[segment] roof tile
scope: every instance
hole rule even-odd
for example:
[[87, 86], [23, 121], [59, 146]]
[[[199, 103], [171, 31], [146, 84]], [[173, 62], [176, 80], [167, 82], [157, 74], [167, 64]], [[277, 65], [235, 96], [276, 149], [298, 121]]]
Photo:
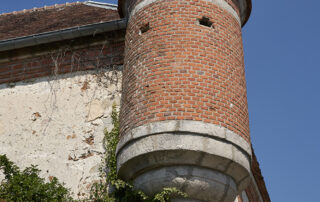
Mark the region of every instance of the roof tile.
[[10, 13], [0, 14], [0, 40], [3, 40], [31, 35], [46, 32], [59, 30], [68, 28], [73, 27], [80, 26], [102, 22], [110, 21], [119, 19], [119, 15], [117, 11], [112, 9], [108, 9], [102, 8], [86, 5], [83, 3], [70, 3], [66, 4], [63, 4], [51, 6], [47, 6], [40, 8], [36, 8], [27, 10], [17, 11]]

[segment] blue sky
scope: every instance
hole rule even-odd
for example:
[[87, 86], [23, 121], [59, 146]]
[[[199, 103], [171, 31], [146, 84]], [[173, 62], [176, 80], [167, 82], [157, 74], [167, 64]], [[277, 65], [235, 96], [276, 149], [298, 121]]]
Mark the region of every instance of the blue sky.
[[[272, 201], [279, 202], [306, 202], [318, 200], [320, 174], [320, 120], [320, 23], [319, 0], [253, 0], [253, 9], [251, 18], [243, 30], [243, 34], [245, 57], [251, 132], [252, 140], [265, 180]], [[0, 2], [0, 13], [32, 8], [67, 2], [63, 0], [11, 0]], [[103, 1], [111, 3], [116, 3], [116, 1]]]
[[320, 16], [319, 8], [320, 0], [305, 0], [301, 1], [291, 0], [254, 0], [253, 5], [253, 10], [251, 18], [243, 30], [243, 36], [245, 51], [246, 72], [251, 133], [253, 144], [259, 160], [272, 201], [285, 202], [306, 202], [319, 200], [318, 196], [320, 175], [320, 133], [319, 129], [320, 123], [320, 49], [320, 28], [319, 24]]

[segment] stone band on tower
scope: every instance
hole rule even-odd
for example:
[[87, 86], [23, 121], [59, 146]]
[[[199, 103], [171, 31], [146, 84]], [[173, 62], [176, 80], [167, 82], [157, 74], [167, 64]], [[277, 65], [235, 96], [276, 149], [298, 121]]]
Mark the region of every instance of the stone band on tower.
[[120, 12], [124, 13], [128, 19], [123, 77], [123, 84], [120, 119], [120, 141], [117, 149], [118, 175], [126, 180], [132, 180], [135, 187], [142, 190], [151, 195], [166, 187], [177, 187], [188, 194], [189, 200], [204, 201], [233, 201], [240, 192], [245, 189], [250, 179], [251, 152], [244, 66], [241, 28], [249, 18], [252, 0], [123, 0], [119, 2]]

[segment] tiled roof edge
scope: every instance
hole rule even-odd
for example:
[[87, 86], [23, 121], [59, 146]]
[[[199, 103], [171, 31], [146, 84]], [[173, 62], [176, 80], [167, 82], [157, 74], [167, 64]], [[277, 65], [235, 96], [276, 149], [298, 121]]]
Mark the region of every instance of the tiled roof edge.
[[251, 179], [253, 183], [255, 190], [256, 188], [256, 193], [257, 193], [259, 198], [259, 202], [265, 202], [263, 199], [262, 194], [261, 196], [261, 191], [258, 186], [255, 178], [253, 174], [251, 174]]
[[117, 10], [118, 5], [116, 4], [105, 3], [103, 2], [92, 1], [88, 0], [90, 1], [85, 1], [84, 3], [85, 5], [97, 7], [102, 8], [114, 10]]
[[262, 174], [259, 163], [256, 156], [252, 145], [251, 144], [252, 154], [252, 158], [253, 162], [257, 165], [253, 166], [252, 165], [252, 169], [256, 168], [255, 172], [253, 169], [252, 172], [252, 180], [254, 183], [254, 185], [259, 195], [260, 200], [261, 200], [264, 202], [269, 202], [271, 201], [270, 198], [265, 182], [264, 178], [262, 175]]
[[88, 36], [110, 31], [125, 29], [127, 23], [126, 19], [120, 19], [122, 20], [117, 20], [87, 25], [70, 28], [54, 31], [37, 34], [27, 36], [4, 40], [0, 41], [0, 51], [6, 51], [21, 48], [38, 45], [43, 44], [60, 41], [74, 38]]
[[57, 8], [60, 8], [68, 6], [72, 6], [82, 4], [90, 6], [98, 7], [113, 10], [117, 10], [117, 6], [116, 4], [102, 3], [104, 2], [90, 1], [91, 0], [82, 2], [79, 1], [71, 3], [66, 2], [65, 4], [57, 4], [49, 6], [40, 7], [40, 8], [26, 9], [19, 11], [15, 11], [7, 13], [1, 13], [0, 16], [13, 15], [23, 14], [33, 12], [49, 10]]
[[61, 7], [71, 6], [75, 5], [84, 4], [84, 2], [80, 2], [78, 1], [76, 2], [70, 3], [66, 2], [65, 4], [57, 4], [50, 6], [46, 6], [46, 5], [43, 7], [38, 8], [34, 7], [33, 9], [26, 9], [19, 11], [15, 11], [8, 13], [4, 13], [0, 14], [0, 18], [2, 16], [10, 15], [14, 15], [27, 13], [40, 11], [49, 10], [57, 8], [63, 8]]

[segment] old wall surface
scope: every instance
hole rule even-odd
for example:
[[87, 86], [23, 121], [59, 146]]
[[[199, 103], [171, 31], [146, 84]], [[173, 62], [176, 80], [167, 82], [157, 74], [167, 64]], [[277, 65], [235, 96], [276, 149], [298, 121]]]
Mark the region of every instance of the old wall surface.
[[[92, 183], [100, 179], [99, 174], [99, 168], [103, 167], [104, 150], [103, 145], [103, 132], [106, 127], [109, 131], [112, 127], [110, 115], [112, 103], [119, 105], [122, 74], [120, 66], [116, 66], [117, 72], [104, 69], [78, 72], [52, 77], [46, 77], [14, 83], [0, 84], [0, 154], [5, 154], [19, 166], [23, 168], [32, 164], [37, 165], [42, 170], [41, 175], [49, 180], [51, 175], [57, 177], [60, 181], [65, 182], [67, 187], [71, 189], [75, 198], [84, 198], [88, 193]], [[252, 183], [246, 190], [249, 195], [251, 201], [260, 201]], [[236, 199], [247, 201], [243, 197]]]
[[[39, 78], [22, 82], [0, 85], [0, 154], [5, 154], [20, 167], [23, 168], [32, 164], [37, 165], [42, 170], [41, 176], [49, 180], [51, 176], [55, 176], [61, 181], [66, 183], [66, 187], [70, 188], [76, 198], [86, 196], [91, 185], [94, 181], [99, 179], [99, 169], [103, 164], [104, 153], [103, 140], [105, 128], [112, 128], [111, 120], [110, 116], [112, 104], [115, 103], [119, 106], [121, 71], [107, 71], [102, 69], [90, 71], [74, 73], [56, 76]], [[118, 65], [116, 69], [122, 69]]]
[[[23, 168], [32, 164], [38, 165], [42, 171], [41, 175], [48, 180], [54, 175], [68, 186], [76, 198], [83, 198], [87, 195], [92, 183], [99, 179], [99, 168], [104, 165], [102, 161], [104, 157], [103, 138], [103, 128], [111, 128], [111, 121], [110, 117], [111, 107], [114, 102], [119, 106], [124, 48], [123, 37], [124, 31], [91, 37], [72, 42], [66, 41], [55, 44], [44, 45], [40, 47], [23, 49], [0, 53], [0, 154], [7, 154], [9, 158]], [[252, 185], [246, 190], [248, 201], [261, 201], [258, 197], [257, 188]], [[245, 201], [242, 196], [237, 199]]]

